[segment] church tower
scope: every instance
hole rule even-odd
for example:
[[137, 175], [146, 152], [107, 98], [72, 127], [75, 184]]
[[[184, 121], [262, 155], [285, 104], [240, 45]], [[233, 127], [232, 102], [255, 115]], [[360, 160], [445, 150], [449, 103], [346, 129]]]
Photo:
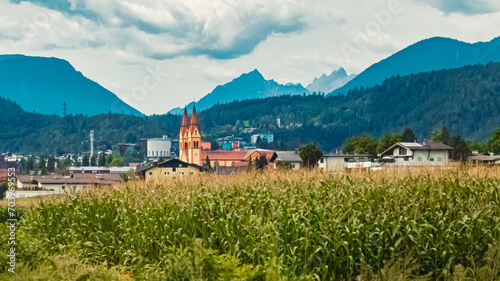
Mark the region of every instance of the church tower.
[[190, 135], [189, 141], [190, 145], [189, 150], [189, 159], [191, 164], [195, 164], [201, 166], [201, 137], [198, 117], [195, 106], [193, 106], [193, 110], [192, 114], [190, 118], [189, 135]]
[[189, 145], [189, 133], [190, 119], [188, 115], [187, 108], [185, 108], [184, 113], [182, 117], [182, 123], [179, 136], [179, 160], [189, 163], [189, 155], [188, 151]]
[[202, 165], [201, 152], [201, 136], [198, 117], [195, 106], [193, 108], [193, 112], [190, 118], [189, 114], [188, 116], [187, 108], [185, 108], [184, 113], [182, 117], [182, 123], [180, 131], [179, 140], [179, 158], [180, 160], [191, 164]]

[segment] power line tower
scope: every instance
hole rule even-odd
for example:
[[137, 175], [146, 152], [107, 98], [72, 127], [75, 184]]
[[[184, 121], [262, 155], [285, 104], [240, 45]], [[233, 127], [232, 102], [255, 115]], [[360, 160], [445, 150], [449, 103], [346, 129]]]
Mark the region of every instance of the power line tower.
[[63, 104], [63, 117], [67, 115], [67, 105], [65, 101]]

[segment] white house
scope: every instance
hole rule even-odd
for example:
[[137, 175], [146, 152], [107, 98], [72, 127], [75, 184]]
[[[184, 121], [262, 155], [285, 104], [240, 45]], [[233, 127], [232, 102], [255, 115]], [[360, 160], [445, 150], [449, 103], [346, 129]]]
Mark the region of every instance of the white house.
[[54, 193], [61, 193], [65, 191], [80, 191], [87, 187], [104, 186], [111, 186], [116, 185], [122, 182], [122, 179], [120, 175], [115, 173], [101, 174], [83, 174], [77, 173], [69, 176], [49, 175], [40, 176], [24, 175], [19, 175], [17, 184], [19, 191], [32, 191], [37, 190], [54, 191]]
[[318, 168], [328, 171], [332, 171], [347, 168], [371, 168], [377, 165], [373, 162], [372, 163], [373, 155], [363, 154], [325, 154], [318, 162]]
[[254, 145], [256, 144], [258, 139], [265, 140], [269, 143], [273, 142], [274, 140], [274, 134], [267, 133], [269, 134], [255, 134], [251, 136], [251, 144]]
[[448, 163], [449, 159], [449, 153], [453, 148], [442, 143], [425, 143], [421, 144], [414, 142], [401, 142], [395, 144], [379, 155], [383, 158], [382, 159], [394, 161], [395, 166], [442, 166]]

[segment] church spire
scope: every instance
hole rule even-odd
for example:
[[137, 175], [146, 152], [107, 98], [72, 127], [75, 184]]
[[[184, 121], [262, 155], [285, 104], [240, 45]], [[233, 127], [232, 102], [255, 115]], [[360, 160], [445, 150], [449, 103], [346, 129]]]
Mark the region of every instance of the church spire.
[[196, 110], [195, 105], [193, 105], [193, 110], [190, 120], [190, 126], [193, 127], [199, 127], [199, 123], [198, 116]]
[[181, 127], [189, 127], [190, 123], [190, 119], [187, 111], [187, 107], [185, 107], [184, 113], [182, 117], [182, 123]]

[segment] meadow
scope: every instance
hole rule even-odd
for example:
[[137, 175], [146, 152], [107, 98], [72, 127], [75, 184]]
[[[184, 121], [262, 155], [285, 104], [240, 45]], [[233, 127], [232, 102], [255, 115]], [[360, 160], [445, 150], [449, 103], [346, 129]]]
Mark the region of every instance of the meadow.
[[[206, 175], [145, 182], [132, 181], [113, 188], [102, 188], [33, 202], [24, 206], [17, 233], [18, 272], [14, 275], [1, 268], [0, 280], [360, 280], [500, 280], [500, 167], [481, 167], [461, 166], [441, 169], [398, 169], [378, 171], [358, 171], [330, 173], [313, 170], [262, 172], [257, 171], [228, 176]], [[2, 226], [0, 233], [0, 263], [6, 264], [8, 230]], [[0, 208], [0, 220], [4, 217]]]

